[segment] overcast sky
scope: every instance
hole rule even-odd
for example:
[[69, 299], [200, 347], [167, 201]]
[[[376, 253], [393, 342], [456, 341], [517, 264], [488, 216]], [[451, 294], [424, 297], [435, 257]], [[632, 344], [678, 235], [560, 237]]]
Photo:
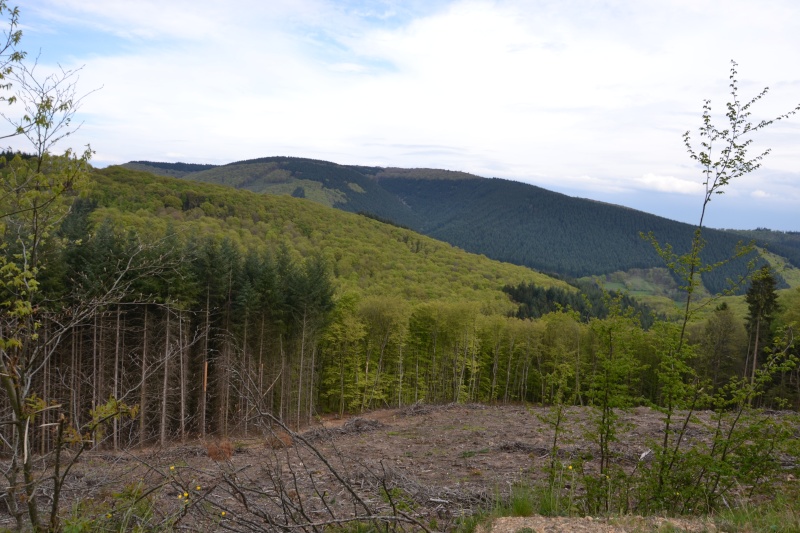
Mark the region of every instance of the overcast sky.
[[[698, 221], [703, 196], [702, 175], [686, 154], [681, 135], [700, 126], [703, 99], [712, 99], [712, 109], [724, 119], [731, 59], [738, 61], [740, 92], [745, 100], [769, 85], [770, 94], [753, 107], [753, 119], [770, 119], [800, 104], [800, 3], [795, 0], [622, 0], [616, 1], [524, 0], [343, 0], [25, 0], [21, 6], [22, 47], [33, 57], [40, 52], [41, 68], [82, 66], [80, 90], [103, 88], [87, 97], [79, 114], [84, 126], [68, 142], [76, 149], [90, 142], [97, 167], [139, 160], [221, 164], [264, 156], [285, 155], [323, 159], [343, 164], [442, 168], [523, 181], [571, 195], [613, 202], [690, 223]], [[800, 116], [775, 124], [756, 138], [753, 150], [773, 148], [759, 171], [734, 183], [710, 204], [706, 221], [712, 227], [800, 230]]]

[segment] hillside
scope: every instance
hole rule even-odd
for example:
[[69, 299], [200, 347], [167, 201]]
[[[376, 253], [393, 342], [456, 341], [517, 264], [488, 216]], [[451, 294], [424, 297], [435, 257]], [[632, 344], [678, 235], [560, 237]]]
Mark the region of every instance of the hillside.
[[231, 238], [242, 250], [249, 249], [275, 251], [283, 245], [299, 258], [321, 253], [329, 263], [341, 292], [355, 291], [364, 295], [394, 296], [419, 301], [450, 299], [479, 302], [485, 307], [506, 312], [512, 309], [509, 297], [501, 290], [505, 285], [530, 282], [546, 287], [570, 288], [567, 284], [526, 268], [467, 253], [452, 246], [406, 229], [385, 224], [364, 216], [331, 209], [317, 203], [282, 195], [260, 195], [211, 184], [202, 184], [115, 167], [94, 171], [94, 184], [90, 196], [97, 204], [90, 217], [96, 224], [107, 218], [143, 235], [160, 238], [170, 230], [184, 236], [213, 236]]
[[761, 228], [754, 230], [729, 230], [745, 239], [756, 241], [769, 252], [776, 254], [786, 259], [795, 266], [800, 266], [800, 232], [782, 232]]
[[[623, 271], [664, 267], [663, 262], [640, 234], [652, 231], [661, 243], [671, 243], [679, 254], [687, 249], [693, 230], [692, 226], [620, 206], [567, 196], [528, 184], [495, 178], [487, 179], [459, 172], [430, 169], [402, 169], [339, 165], [329, 162], [287, 157], [269, 157], [219, 166], [180, 175], [184, 179], [221, 184], [256, 192], [303, 197], [349, 212], [365, 212], [478, 254], [542, 271], [570, 277], [598, 276]], [[741, 239], [750, 237], [726, 231], [706, 230], [704, 235], [708, 243], [703, 256], [707, 262], [717, 262], [726, 259]], [[744, 272], [746, 262], [742, 260], [717, 270], [702, 281], [710, 292], [720, 292], [726, 288], [726, 280]], [[795, 266], [800, 265], [800, 254], [785, 244], [769, 248]], [[169, 164], [137, 162], [139, 170], [153, 164], [153, 171], [162, 173]]]

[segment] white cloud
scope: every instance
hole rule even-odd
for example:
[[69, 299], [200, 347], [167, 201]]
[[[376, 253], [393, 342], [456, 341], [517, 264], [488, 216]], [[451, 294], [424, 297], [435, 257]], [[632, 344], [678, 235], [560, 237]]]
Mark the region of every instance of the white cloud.
[[762, 190], [755, 190], [750, 193], [750, 195], [754, 198], [761, 199], [770, 198], [772, 195]]
[[678, 178], [671, 176], [658, 175], [651, 173], [647, 173], [634, 181], [634, 185], [638, 188], [660, 192], [675, 193], [689, 195], [702, 195], [704, 191], [703, 185], [696, 182]]
[[[101, 165], [136, 159], [170, 159], [174, 153], [186, 154], [185, 160], [220, 162], [277, 154], [327, 158], [342, 162], [380, 165], [442, 167], [534, 182], [547, 187], [584, 191], [697, 194], [703, 176], [686, 156], [680, 134], [699, 125], [703, 98], [711, 98], [715, 113], [724, 112], [729, 59], [738, 59], [743, 97], [753, 95], [765, 85], [773, 85], [772, 93], [754, 108], [754, 118], [769, 117], [797, 105], [800, 75], [785, 66], [785, 50], [800, 49], [794, 21], [800, 19], [800, 5], [790, 0], [768, 0], [756, 6], [743, 0], [732, 0], [723, 11], [712, 1], [674, 0], [666, 4], [627, 1], [567, 3], [542, 0], [442, 0], [438, 2], [344, 2], [321, 0], [242, 0], [226, 3], [196, 0], [126, 2], [122, 0], [41, 0], [31, 11], [49, 31], [60, 30], [65, 49], [81, 39], [118, 39], [119, 47], [100, 46], [90, 55], [75, 57], [75, 64], [86, 64], [80, 86], [105, 88], [88, 99], [84, 108], [85, 127], [73, 138], [75, 146], [91, 141]], [[774, 194], [765, 200], [800, 197], [798, 183], [777, 181], [796, 169], [800, 151], [800, 119], [774, 125], [756, 146], [773, 147], [757, 186], [746, 180], [731, 186], [729, 197], [756, 189]], [[36, 38], [36, 19], [26, 37]]]

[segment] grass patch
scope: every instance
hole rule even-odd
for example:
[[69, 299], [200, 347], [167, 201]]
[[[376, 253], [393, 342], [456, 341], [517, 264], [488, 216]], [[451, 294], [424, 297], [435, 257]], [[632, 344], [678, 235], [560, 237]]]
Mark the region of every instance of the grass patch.
[[798, 494], [794, 494], [791, 498], [784, 495], [777, 496], [775, 500], [761, 505], [746, 505], [738, 508], [730, 509], [720, 512], [714, 520], [721, 531], [744, 533], [769, 532], [780, 533], [795, 533], [800, 532], [800, 498]]
[[477, 450], [473, 450], [465, 451], [460, 454], [460, 458], [468, 458], [473, 457], [479, 454], [484, 454], [489, 453], [490, 450], [487, 448], [482, 448], [484, 449]]
[[525, 485], [515, 485], [512, 489], [509, 501], [509, 505], [511, 516], [522, 517], [532, 516], [537, 509], [537, 498], [534, 490]]
[[384, 502], [401, 511], [408, 512], [413, 510], [416, 506], [416, 504], [412, 496], [400, 487], [395, 487], [390, 489], [381, 489], [381, 497]]

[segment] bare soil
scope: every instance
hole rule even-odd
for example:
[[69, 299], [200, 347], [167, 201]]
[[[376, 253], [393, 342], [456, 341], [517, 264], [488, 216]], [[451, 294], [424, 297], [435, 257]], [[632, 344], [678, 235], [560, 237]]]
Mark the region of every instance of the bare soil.
[[[549, 414], [549, 409], [517, 405], [491, 406], [476, 404], [452, 404], [443, 406], [418, 405], [409, 408], [377, 411], [348, 421], [324, 420], [323, 425], [328, 428], [362, 425], [371, 431], [348, 431], [337, 439], [337, 447], [352, 457], [361, 457], [364, 464], [388, 466], [408, 481], [406, 485], [412, 492], [419, 489], [450, 516], [469, 515], [478, 506], [507, 495], [515, 484], [533, 484], [546, 481], [553, 440], [553, 428], [541, 419]], [[682, 519], [657, 517], [579, 518], [534, 516], [497, 518], [486, 522], [479, 530], [495, 533], [515, 532], [529, 529], [538, 533], [567, 531], [582, 532], [638, 532], [666, 530], [679, 531], [716, 531], [712, 521], [701, 519]], [[623, 465], [633, 468], [649, 447], [648, 443], [659, 438], [663, 425], [661, 414], [648, 408], [638, 408], [621, 415], [619, 441], [613, 446], [615, 454]], [[559, 439], [559, 459], [564, 465], [579, 457], [597, 456], [595, 447], [587, 438], [590, 410], [575, 407], [567, 409], [562, 435]], [[701, 438], [698, 433], [690, 432], [690, 438]]]
[[[515, 484], [532, 484], [546, 479], [553, 436], [552, 428], [541, 419], [549, 410], [519, 405], [496, 406], [452, 404], [442, 406], [416, 405], [401, 409], [382, 410], [344, 419], [329, 417], [293, 436], [274, 426], [267, 436], [194, 443], [120, 453], [92, 452], [84, 455], [71, 473], [63, 495], [69, 507], [84, 503], [79, 513], [119, 518], [134, 500], [151, 500], [154, 504], [150, 523], [163, 524], [174, 530], [203, 531], [304, 531], [346, 522], [351, 516], [394, 516], [387, 522], [403, 530], [453, 531], [461, 519], [483, 510], [508, 495]], [[621, 532], [672, 531], [716, 531], [712, 521], [702, 518], [668, 519], [656, 517], [574, 518], [536, 516], [525, 518], [499, 518], [481, 524], [482, 532], [548, 531]], [[651, 444], [661, 436], [661, 414], [644, 407], [620, 415], [619, 438], [613, 449], [622, 468], [633, 469]], [[586, 435], [591, 411], [583, 408], [568, 409], [558, 459], [565, 465], [579, 457], [597, 457], [596, 447]], [[708, 438], [701, 428], [688, 432], [689, 440]], [[8, 516], [0, 514], [0, 528], [10, 525]], [[137, 484], [149, 491], [144, 495]]]

